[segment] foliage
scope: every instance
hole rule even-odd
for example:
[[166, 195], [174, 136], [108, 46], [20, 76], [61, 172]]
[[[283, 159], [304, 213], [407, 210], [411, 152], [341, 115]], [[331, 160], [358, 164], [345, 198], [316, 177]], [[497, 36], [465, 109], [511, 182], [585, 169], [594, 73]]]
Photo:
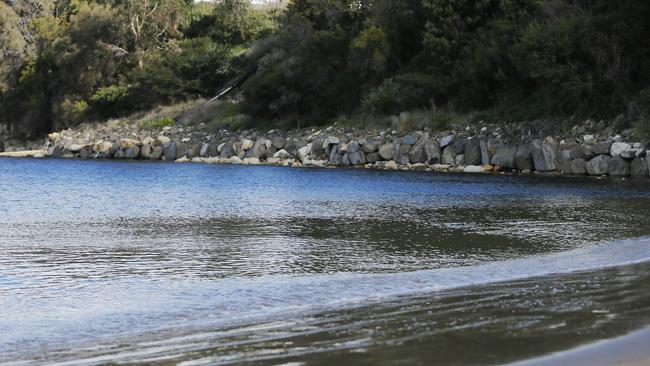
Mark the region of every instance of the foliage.
[[152, 130], [156, 130], [158, 131], [165, 127], [175, 125], [176, 121], [171, 116], [167, 116], [151, 120], [144, 120], [139, 123], [139, 127], [142, 129]]

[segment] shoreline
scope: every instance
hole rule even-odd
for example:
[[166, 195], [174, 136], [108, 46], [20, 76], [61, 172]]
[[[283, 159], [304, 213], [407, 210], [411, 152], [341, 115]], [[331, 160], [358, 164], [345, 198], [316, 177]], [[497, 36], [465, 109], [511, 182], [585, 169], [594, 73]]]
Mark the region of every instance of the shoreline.
[[586, 366], [608, 366], [612, 365], [629, 366], [635, 366], [650, 365], [650, 350], [648, 346], [650, 343], [650, 327], [646, 327], [618, 337], [596, 341], [592, 343], [538, 357], [509, 364], [509, 366], [540, 366], [563, 365]]

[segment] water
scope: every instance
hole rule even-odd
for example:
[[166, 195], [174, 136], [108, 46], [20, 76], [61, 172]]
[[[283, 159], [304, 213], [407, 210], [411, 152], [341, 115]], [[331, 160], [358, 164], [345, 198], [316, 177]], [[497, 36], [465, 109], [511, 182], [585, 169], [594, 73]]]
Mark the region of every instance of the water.
[[443, 364], [500, 363], [516, 361], [631, 332], [650, 324], [650, 183], [587, 179], [466, 175], [354, 170], [321, 170], [260, 167], [76, 161], [0, 160], [0, 364], [100, 364], [104, 363], [217, 364], [239, 363], [278, 364]]

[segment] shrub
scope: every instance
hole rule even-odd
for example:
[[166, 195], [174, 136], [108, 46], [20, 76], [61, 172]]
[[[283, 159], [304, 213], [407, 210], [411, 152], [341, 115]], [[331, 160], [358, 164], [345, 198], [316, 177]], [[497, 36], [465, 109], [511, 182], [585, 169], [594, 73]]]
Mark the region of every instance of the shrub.
[[122, 116], [132, 111], [137, 103], [136, 104], [135, 98], [132, 94], [132, 86], [128, 85], [113, 85], [99, 88], [91, 98], [89, 104], [93, 112], [97, 114], [101, 117], [105, 117]]
[[165, 127], [175, 125], [176, 123], [175, 119], [170, 116], [161, 117], [156, 119], [140, 121], [138, 124], [139, 128], [145, 130], [160, 130]]

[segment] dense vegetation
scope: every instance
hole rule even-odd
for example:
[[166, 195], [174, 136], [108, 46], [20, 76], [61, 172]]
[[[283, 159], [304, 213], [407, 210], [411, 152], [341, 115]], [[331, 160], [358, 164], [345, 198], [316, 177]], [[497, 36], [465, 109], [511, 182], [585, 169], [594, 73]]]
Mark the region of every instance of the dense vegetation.
[[242, 109], [260, 128], [273, 124], [287, 127], [345, 119], [368, 124], [407, 111], [480, 112], [479, 117], [508, 120], [571, 116], [609, 118], [625, 113], [627, 122], [650, 121], [650, 3], [645, 0], [354, 0], [293, 0], [283, 9], [254, 9], [244, 0], [225, 0], [216, 5], [194, 4], [186, 0], [2, 0], [0, 8], [0, 119], [16, 136], [33, 137], [53, 129], [126, 114], [154, 106], [214, 95], [222, 86], [239, 76], [255, 71], [234, 93]]

